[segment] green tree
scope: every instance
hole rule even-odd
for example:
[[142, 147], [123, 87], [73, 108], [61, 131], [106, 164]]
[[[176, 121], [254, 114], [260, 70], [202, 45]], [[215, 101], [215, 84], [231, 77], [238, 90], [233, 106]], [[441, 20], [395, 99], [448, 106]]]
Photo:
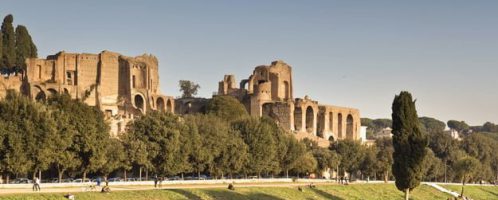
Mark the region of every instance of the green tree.
[[468, 124], [463, 121], [449, 120], [447, 123], [448, 127], [451, 129], [458, 131], [460, 133], [465, 130], [468, 130], [470, 128]]
[[137, 154], [133, 155], [135, 162], [145, 165], [146, 169], [152, 170], [152, 171], [161, 176], [166, 175], [174, 175], [180, 172], [181, 167], [178, 167], [180, 163], [174, 155], [180, 153], [180, 142], [179, 138], [180, 132], [183, 128], [181, 123], [179, 123], [179, 118], [170, 113], [152, 111], [141, 117], [128, 124], [126, 137], [124, 137], [125, 147], [131, 146], [140, 147], [139, 151], [132, 151]]
[[240, 136], [237, 131], [231, 131], [229, 138], [224, 146], [226, 146], [221, 153], [215, 160], [215, 164], [217, 170], [215, 174], [221, 175], [222, 179], [225, 173], [228, 174], [232, 178], [233, 174], [241, 172], [244, 166], [246, 166], [249, 158], [248, 155], [248, 146], [244, 142]]
[[313, 172], [315, 172], [317, 167], [317, 162], [315, 158], [312, 154], [311, 152], [306, 152], [306, 153], [300, 156], [296, 161], [295, 165], [294, 170], [298, 175], [299, 178], [299, 174], [305, 174]]
[[229, 96], [215, 96], [210, 100], [206, 106], [206, 113], [209, 114], [213, 114], [223, 119], [231, 122], [232, 121], [236, 121], [236, 120], [248, 117], [249, 115], [247, 111], [244, 106], [238, 100], [233, 97]]
[[106, 163], [100, 168], [99, 172], [101, 172], [105, 178], [106, 180], [110, 173], [119, 169], [127, 168], [127, 164], [126, 161], [127, 159], [126, 154], [123, 143], [119, 140], [115, 138], [111, 138], [106, 146], [105, 152], [106, 158]]
[[286, 177], [289, 177], [289, 171], [293, 169], [296, 165], [297, 160], [304, 154], [306, 153], [306, 148], [304, 144], [305, 143], [300, 142], [294, 137], [290, 135], [288, 135], [285, 140], [286, 144], [286, 151], [284, 155], [280, 161], [281, 161], [280, 165], [282, 169], [285, 173]]
[[276, 156], [277, 150], [275, 141], [271, 131], [273, 130], [271, 125], [267, 123], [261, 121], [257, 118], [246, 118], [232, 123], [232, 128], [236, 130], [240, 131], [242, 137], [246, 144], [248, 145], [249, 159], [248, 165], [244, 166], [244, 171], [247, 173], [257, 174], [260, 178], [262, 172], [268, 172], [272, 170], [273, 163]]
[[460, 159], [455, 163], [453, 168], [454, 168], [457, 174], [461, 179], [462, 185], [461, 194], [459, 195], [463, 197], [464, 193], [464, 189], [465, 183], [467, 181], [478, 173], [480, 166], [479, 160], [476, 159], [471, 157], [465, 157]]
[[360, 141], [349, 140], [347, 139], [345, 140], [340, 140], [337, 142], [332, 144], [330, 148], [331, 150], [336, 152], [341, 158], [339, 166], [341, 169], [347, 172], [352, 176], [360, 169], [360, 165], [364, 157], [365, 152], [362, 145]]
[[360, 170], [362, 173], [362, 175], [366, 175], [368, 177], [374, 177], [376, 174], [380, 169], [379, 164], [377, 158], [378, 150], [375, 146], [371, 146], [369, 147], [365, 147], [364, 156], [360, 164]]
[[423, 168], [423, 180], [430, 181], [437, 181], [438, 177], [444, 176], [444, 172], [445, 168], [444, 164], [442, 160], [435, 156], [431, 149], [427, 148], [426, 147], [427, 154], [425, 158], [424, 157]]
[[435, 155], [437, 157], [443, 162], [444, 166], [443, 165], [444, 173], [444, 181], [447, 182], [447, 166], [452, 164], [451, 154], [455, 152], [458, 148], [458, 141], [452, 138], [449, 134], [442, 132], [436, 132], [429, 135], [429, 147]]
[[414, 101], [412, 101], [412, 95], [408, 92], [404, 91], [395, 96], [392, 106], [392, 112], [393, 128], [392, 132], [393, 136], [393, 143], [394, 151], [393, 156], [394, 160], [393, 167], [393, 174], [396, 179], [395, 183], [397, 188], [405, 193], [405, 199], [408, 200], [409, 196], [409, 192], [419, 185], [422, 178], [422, 170], [424, 158], [426, 154], [425, 148], [428, 144], [427, 137], [420, 129], [420, 125], [418, 119]]
[[51, 162], [54, 153], [53, 146], [53, 141], [57, 139], [55, 133], [56, 131], [54, 119], [51, 117], [50, 110], [42, 104], [32, 101], [26, 97], [11, 90], [9, 90], [4, 100], [0, 102], [0, 121], [6, 121], [1, 131], [6, 131], [2, 134], [3, 142], [2, 163], [6, 166], [4, 170], [8, 173], [16, 175], [24, 175], [29, 171], [33, 172], [33, 176], [40, 171], [46, 170]]
[[13, 23], [13, 16], [10, 14], [4, 18], [1, 29], [2, 34], [3, 38], [3, 45], [2, 43], [3, 48], [2, 61], [1, 66], [4, 71], [7, 70], [9, 74], [13, 71], [16, 63], [15, 32], [14, 33]]
[[182, 98], [190, 98], [195, 96], [200, 88], [201, 87], [197, 84], [191, 81], [187, 80], [180, 80], [179, 82], [180, 92], [182, 92]]
[[391, 174], [392, 169], [393, 159], [392, 155], [394, 151], [394, 149], [392, 144], [392, 140], [393, 139], [384, 137], [376, 140], [376, 146], [378, 150], [376, 155], [378, 162], [378, 166], [377, 166], [379, 171], [383, 172], [384, 178], [384, 182], [388, 183], [389, 177], [390, 172]]
[[443, 132], [446, 126], [446, 124], [445, 123], [434, 118], [428, 117], [420, 117], [419, 120], [421, 124], [420, 128], [421, 126], [422, 131], [426, 131], [426, 132], [431, 134], [437, 132]]
[[37, 50], [36, 46], [33, 42], [31, 37], [26, 27], [21, 25], [18, 25], [15, 30], [16, 36], [16, 66], [23, 70], [25, 70], [26, 66], [25, 62], [26, 58], [36, 58], [37, 56]]

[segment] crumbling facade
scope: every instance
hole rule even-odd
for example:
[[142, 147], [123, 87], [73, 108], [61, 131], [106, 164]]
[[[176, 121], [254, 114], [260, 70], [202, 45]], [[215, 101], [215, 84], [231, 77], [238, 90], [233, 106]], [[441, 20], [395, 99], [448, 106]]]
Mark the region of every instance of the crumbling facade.
[[143, 55], [135, 57], [127, 57], [114, 52], [104, 51], [98, 54], [74, 53], [59, 52], [44, 59], [31, 58], [26, 60], [27, 68], [24, 75], [9, 77], [10, 80], [3, 79], [0, 84], [5, 86], [0, 90], [11, 89], [17, 90], [36, 100], [42, 100], [55, 93], [65, 93], [75, 99], [79, 99], [91, 106], [95, 106], [101, 109], [109, 120], [111, 127], [111, 135], [115, 136], [124, 130], [126, 124], [136, 116], [142, 115], [149, 110], [157, 110], [167, 112], [174, 112], [174, 98], [160, 94], [159, 89], [158, 62], [157, 58], [151, 55]]
[[303, 98], [294, 98], [293, 91], [292, 68], [282, 61], [274, 61], [268, 66], [259, 66], [255, 68], [252, 75], [240, 82], [239, 87], [237, 87], [236, 80], [233, 75], [225, 75], [224, 79], [219, 84], [218, 95], [229, 95], [235, 97], [244, 104], [249, 113], [253, 116], [267, 116], [273, 118], [282, 127], [295, 133], [298, 139], [309, 138], [316, 141], [322, 146], [328, 146], [330, 141], [345, 139], [360, 140], [360, 114], [358, 109], [320, 104], [306, 96]]

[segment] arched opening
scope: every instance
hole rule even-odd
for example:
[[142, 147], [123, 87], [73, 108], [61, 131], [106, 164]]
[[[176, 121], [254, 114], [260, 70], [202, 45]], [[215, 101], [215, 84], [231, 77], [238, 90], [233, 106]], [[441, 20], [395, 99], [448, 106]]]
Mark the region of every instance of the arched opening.
[[134, 103], [136, 108], [141, 110], [141, 112], [144, 112], [145, 111], [144, 104], [144, 100], [142, 96], [138, 94], [136, 95], [135, 95], [134, 99]]
[[284, 88], [285, 96], [284, 96], [286, 100], [291, 98], [290, 95], [290, 87], [288, 82], [286, 81], [284, 81]]
[[167, 106], [166, 104], [167, 108], [167, 111], [173, 113], [174, 112], [173, 108], [174, 109], [173, 107], [172, 100], [168, 99], [170, 100], [167, 100]]
[[40, 89], [39, 88], [37, 94], [36, 92], [35, 100], [38, 101], [42, 101], [46, 100], [46, 94]]
[[164, 98], [158, 97], [156, 101], [156, 107], [158, 111], [165, 112], [165, 103], [163, 99]]
[[271, 118], [276, 119], [276, 116], [273, 114], [272, 109], [272, 103], [266, 103], [262, 105], [262, 116], [267, 116]]
[[301, 131], [302, 125], [302, 111], [301, 107], [296, 107], [294, 111], [294, 130], [299, 131]]
[[329, 131], [331, 131], [332, 133], [333, 129], [333, 113], [331, 112], [329, 112]]
[[70, 95], [69, 94], [69, 92], [67, 88], [64, 88], [64, 94]]
[[51, 88], [46, 90], [48, 91], [48, 92], [50, 96], [57, 94], [57, 91], [55, 89]]
[[342, 133], [342, 115], [340, 112], [338, 115], [338, 121], [337, 119], [338, 123], [338, 138], [343, 138]]
[[308, 106], [306, 110], [306, 130], [308, 133], [312, 133], [313, 131], [314, 112], [311, 106]]
[[335, 140], [333, 136], [329, 136], [328, 140], [331, 142], [334, 142]]
[[346, 122], [347, 123], [346, 130], [346, 138], [349, 139], [353, 139], [353, 128], [354, 130], [353, 125], [353, 119], [352, 115], [349, 114], [347, 117]]

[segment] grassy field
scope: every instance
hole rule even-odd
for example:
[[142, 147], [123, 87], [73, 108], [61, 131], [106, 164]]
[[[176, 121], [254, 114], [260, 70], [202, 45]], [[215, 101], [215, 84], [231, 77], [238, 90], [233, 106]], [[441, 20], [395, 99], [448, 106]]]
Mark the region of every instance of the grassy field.
[[[304, 199], [308, 200], [329, 199], [335, 200], [346, 199], [376, 199], [380, 200], [399, 199], [403, 199], [403, 194], [399, 191], [391, 184], [360, 184], [347, 186], [335, 185], [318, 186], [312, 189], [305, 187], [303, 192], [299, 191], [296, 187], [250, 187], [244, 188], [240, 187], [233, 191], [226, 189], [219, 188], [213, 189], [175, 189], [153, 190], [129, 191], [122, 191], [105, 194], [94, 192], [76, 193], [76, 200], [115, 200], [122, 199], [145, 200], [174, 199], [203, 199], [208, 200], [212, 199], [229, 200], [270, 200], [293, 199]], [[413, 191], [412, 195], [412, 199], [437, 199], [446, 200], [449, 196], [438, 191], [426, 185], [422, 185]], [[0, 196], [0, 199], [13, 200], [47, 200], [58, 199], [63, 200], [62, 194], [52, 193], [54, 194], [38, 194], [6, 195]]]
[[[475, 200], [481, 200], [498, 199], [498, 186], [465, 186], [464, 193], [464, 195], [469, 197]], [[460, 193], [461, 189], [461, 186], [453, 185], [441, 185], [444, 187], [453, 191]]]

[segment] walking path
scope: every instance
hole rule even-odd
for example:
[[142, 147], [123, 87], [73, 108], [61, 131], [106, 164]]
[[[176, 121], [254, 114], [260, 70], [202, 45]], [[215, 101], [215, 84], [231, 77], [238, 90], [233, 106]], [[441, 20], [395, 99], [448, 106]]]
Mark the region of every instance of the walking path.
[[434, 188], [440, 191], [451, 195], [455, 197], [459, 197], [459, 193], [449, 190], [440, 186], [435, 183], [425, 182], [427, 183], [423, 183]]

